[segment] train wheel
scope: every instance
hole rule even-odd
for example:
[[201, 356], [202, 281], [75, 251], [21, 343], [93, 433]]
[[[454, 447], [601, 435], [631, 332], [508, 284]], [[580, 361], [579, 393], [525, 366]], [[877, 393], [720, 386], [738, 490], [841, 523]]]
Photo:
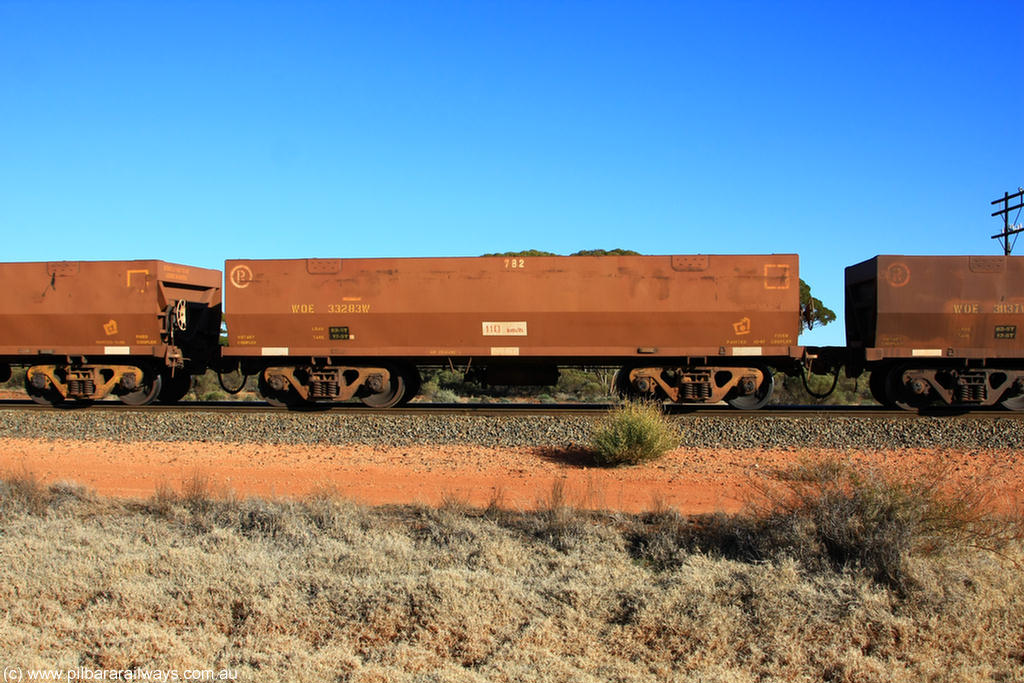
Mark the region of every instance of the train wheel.
[[1001, 404], [1005, 409], [1013, 411], [1024, 411], [1024, 395], [1020, 395], [1012, 398], [1005, 399], [1001, 401]]
[[753, 393], [745, 395], [728, 398], [725, 401], [734, 408], [742, 410], [754, 410], [759, 409], [766, 405], [770, 399], [774, 389], [774, 379], [772, 371], [765, 367], [759, 368], [762, 372], [764, 378], [760, 385]]
[[137, 406], [141, 406], [148, 405], [156, 401], [162, 389], [163, 385], [162, 377], [159, 375], [155, 375], [152, 380], [144, 384], [136, 390], [118, 395], [119, 400], [126, 405]]
[[284, 408], [290, 407], [294, 405], [298, 402], [299, 398], [289, 387], [283, 390], [276, 390], [271, 387], [267, 381], [262, 371], [259, 375], [258, 386], [259, 392], [266, 402], [273, 407]]
[[876, 402], [883, 406], [890, 408], [896, 408], [895, 404], [890, 400], [887, 391], [888, 374], [890, 369], [882, 365], [871, 370], [869, 378], [869, 391]]
[[405, 391], [398, 405], [405, 405], [418, 395], [421, 389], [421, 377], [418, 368], [411, 366], [404, 371]]
[[928, 405], [931, 401], [930, 393], [916, 392], [913, 387], [904, 382], [903, 376], [910, 366], [900, 365], [890, 369], [886, 376], [886, 394], [889, 405], [908, 411], [916, 411]]
[[40, 405], [55, 406], [64, 403], [65, 399], [56, 388], [49, 384], [44, 388], [35, 387], [26, 373], [25, 384], [25, 389], [30, 399]]
[[390, 408], [400, 403], [406, 391], [406, 384], [405, 379], [401, 373], [395, 368], [388, 368], [390, 377], [390, 381], [378, 391], [361, 396], [361, 400], [364, 405], [374, 408]]
[[164, 404], [178, 403], [191, 389], [192, 385], [192, 377], [188, 372], [180, 371], [173, 376], [166, 372], [162, 374], [162, 388], [157, 397], [157, 401]]
[[632, 368], [625, 366], [616, 371], [612, 381], [612, 387], [615, 395], [624, 400], [629, 401], [634, 401], [640, 399], [640, 393], [633, 385], [629, 377]]

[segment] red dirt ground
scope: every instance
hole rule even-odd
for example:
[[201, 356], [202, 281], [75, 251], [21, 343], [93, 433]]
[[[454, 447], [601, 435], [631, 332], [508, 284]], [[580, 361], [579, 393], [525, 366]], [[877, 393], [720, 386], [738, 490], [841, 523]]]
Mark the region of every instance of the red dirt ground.
[[347, 499], [369, 504], [404, 503], [439, 504], [448, 500], [482, 507], [494, 502], [511, 509], [545, 507], [561, 489], [566, 503], [577, 507], [611, 509], [633, 512], [671, 507], [685, 514], [739, 510], [751, 497], [758, 482], [776, 470], [806, 460], [833, 458], [911, 476], [940, 470], [952, 483], [975, 481], [995, 494], [994, 505], [1007, 510], [1024, 502], [1024, 455], [1015, 451], [943, 451], [924, 449], [881, 452], [813, 450], [704, 450], [681, 448], [650, 464], [610, 470], [583, 466], [581, 454], [550, 449], [500, 449], [472, 446], [444, 446], [384, 448], [365, 446], [315, 446], [207, 443], [56, 441], [0, 438], [0, 473], [31, 472], [44, 482], [73, 481], [105, 495], [147, 499], [160, 485], [180, 490], [185, 481], [200, 477], [214, 495], [297, 497], [328, 489]]

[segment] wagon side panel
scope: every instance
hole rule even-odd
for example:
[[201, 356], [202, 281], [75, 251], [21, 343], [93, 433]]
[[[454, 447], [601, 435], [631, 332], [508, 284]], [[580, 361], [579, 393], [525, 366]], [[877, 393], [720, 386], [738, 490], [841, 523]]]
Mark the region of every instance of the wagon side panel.
[[452, 356], [511, 356], [605, 358], [660, 356], [784, 353], [796, 345], [799, 331], [799, 275], [796, 255], [672, 256], [374, 259], [239, 260], [226, 262], [227, 320], [230, 342], [227, 355], [294, 355], [439, 357]]

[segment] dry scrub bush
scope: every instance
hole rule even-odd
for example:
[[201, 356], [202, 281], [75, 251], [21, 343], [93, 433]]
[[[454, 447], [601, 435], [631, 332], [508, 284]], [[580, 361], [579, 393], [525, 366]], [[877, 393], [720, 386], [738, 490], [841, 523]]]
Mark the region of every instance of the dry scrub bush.
[[1019, 515], [1007, 516], [992, 513], [991, 487], [979, 482], [953, 484], [941, 463], [913, 476], [887, 474], [877, 469], [859, 469], [834, 461], [819, 463], [807, 462], [779, 473], [779, 484], [762, 488], [761, 515], [764, 519], [761, 538], [779, 550], [786, 550], [808, 565], [825, 562], [836, 568], [856, 567], [878, 582], [904, 593], [915, 583], [907, 567], [910, 556], [931, 556], [973, 548], [999, 551], [1010, 542], [1024, 538], [1024, 526]]
[[181, 499], [191, 510], [200, 512], [209, 509], [213, 501], [210, 476], [197, 469], [187, 476], [182, 483]]
[[539, 523], [534, 533], [560, 551], [568, 551], [579, 546], [587, 538], [587, 530], [585, 520], [586, 514], [574, 508], [568, 500], [564, 479], [557, 479], [552, 484], [546, 496], [538, 502], [538, 513], [535, 519]]
[[97, 498], [94, 493], [82, 486], [71, 482], [60, 481], [47, 485], [40, 481], [36, 474], [23, 466], [20, 470], [8, 472], [0, 478], [0, 512], [7, 516], [25, 513], [34, 516], [43, 516], [69, 508], [74, 509], [78, 503], [97, 503]]
[[44, 515], [51, 501], [51, 494], [48, 488], [41, 482], [35, 474], [23, 466], [20, 470], [8, 472], [4, 476], [0, 488], [0, 503], [4, 512], [9, 514], [23, 511], [33, 515]]
[[953, 555], [975, 549], [999, 553], [1011, 543], [1024, 539], [1024, 521], [1019, 514], [1001, 515], [992, 512], [990, 489], [981, 483], [954, 483], [940, 465], [912, 478], [888, 475], [877, 469], [857, 469], [836, 460], [808, 462], [775, 473], [775, 482], [757, 485], [760, 496], [747, 514], [684, 518], [670, 511], [647, 515], [628, 539], [638, 558], [660, 570], [676, 567], [693, 552], [706, 552], [746, 562], [776, 561], [788, 556], [814, 572], [854, 570], [904, 596], [917, 584], [911, 568], [913, 558]]
[[666, 419], [659, 404], [651, 402], [631, 402], [614, 409], [595, 425], [591, 438], [594, 462], [601, 466], [612, 467], [637, 464], [658, 458], [679, 445], [680, 437], [677, 427]]

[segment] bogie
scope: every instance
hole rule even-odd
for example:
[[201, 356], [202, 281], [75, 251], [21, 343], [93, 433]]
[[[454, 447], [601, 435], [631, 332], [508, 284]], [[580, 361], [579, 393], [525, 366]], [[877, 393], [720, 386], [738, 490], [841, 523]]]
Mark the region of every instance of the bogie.
[[725, 402], [737, 409], [748, 410], [761, 408], [770, 400], [774, 387], [773, 373], [767, 367], [759, 365], [744, 367], [720, 366], [651, 367], [623, 367], [616, 374], [614, 381], [616, 391], [622, 398], [631, 399], [670, 400], [676, 403], [695, 404]]
[[886, 379], [885, 389], [888, 402], [905, 410], [918, 410], [933, 405], [953, 407], [986, 407], [1000, 404], [1011, 410], [1024, 410], [1024, 370], [1000, 368], [975, 368], [903, 364], [893, 366], [884, 372]]
[[[418, 393], [419, 375], [414, 368], [401, 368], [389, 366], [269, 366], [260, 371], [258, 384], [260, 393], [268, 403], [280, 407], [294, 407], [302, 405], [327, 404], [358, 398], [364, 405], [377, 408], [393, 407], [406, 399], [408, 382], [415, 382], [414, 388]], [[409, 400], [416, 394], [411, 393]]]

